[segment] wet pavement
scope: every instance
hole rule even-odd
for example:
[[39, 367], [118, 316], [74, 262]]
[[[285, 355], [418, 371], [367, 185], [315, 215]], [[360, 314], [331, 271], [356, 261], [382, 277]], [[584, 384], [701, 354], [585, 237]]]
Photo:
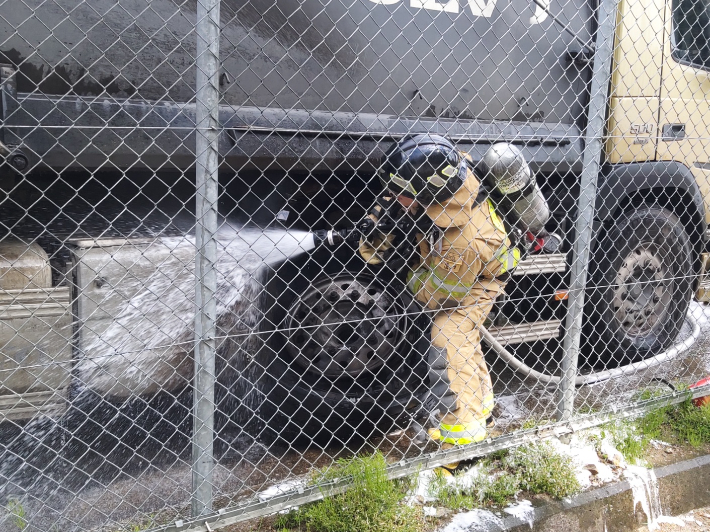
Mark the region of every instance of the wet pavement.
[[710, 531], [710, 507], [704, 507], [676, 516], [662, 516], [650, 527], [646, 525], [637, 528], [635, 532], [706, 532]]
[[644, 525], [636, 529], [636, 532], [708, 532], [710, 529], [710, 506], [706, 506], [683, 514], [671, 517], [667, 516], [660, 517], [651, 527]]

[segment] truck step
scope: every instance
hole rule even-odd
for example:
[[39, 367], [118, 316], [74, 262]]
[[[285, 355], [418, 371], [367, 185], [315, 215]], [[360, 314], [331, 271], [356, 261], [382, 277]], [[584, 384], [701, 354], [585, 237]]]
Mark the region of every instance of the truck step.
[[558, 338], [560, 335], [562, 320], [550, 320], [544, 321], [518, 324], [514, 324], [503, 326], [492, 326], [488, 328], [489, 332], [503, 345], [519, 344], [525, 342]]
[[55, 391], [25, 392], [21, 394], [14, 394], [0, 395], [0, 422], [8, 420], [14, 420], [29, 419], [36, 415], [41, 414], [52, 416], [56, 416], [60, 415], [66, 411], [68, 403], [66, 397], [68, 388], [61, 388]]
[[513, 276], [518, 276], [538, 274], [561, 273], [565, 272], [567, 266], [566, 259], [566, 255], [561, 253], [556, 254], [538, 255], [533, 255], [520, 262], [513, 272]]
[[66, 396], [71, 378], [72, 360], [71, 340], [72, 336], [72, 307], [69, 287], [57, 287], [17, 290], [0, 290], [0, 350], [4, 356], [0, 358], [0, 381], [3, 385], [0, 391], [0, 421], [28, 419], [39, 413], [50, 415], [66, 410]]

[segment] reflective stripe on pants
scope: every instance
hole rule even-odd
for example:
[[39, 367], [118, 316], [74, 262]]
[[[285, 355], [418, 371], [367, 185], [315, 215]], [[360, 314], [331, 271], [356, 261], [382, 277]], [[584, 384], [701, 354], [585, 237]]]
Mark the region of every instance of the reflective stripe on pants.
[[442, 422], [439, 427], [440, 431], [440, 441], [443, 443], [448, 443], [456, 445], [462, 445], [480, 442], [484, 440], [487, 435], [486, 424], [485, 420], [474, 420], [465, 424], [449, 425]]

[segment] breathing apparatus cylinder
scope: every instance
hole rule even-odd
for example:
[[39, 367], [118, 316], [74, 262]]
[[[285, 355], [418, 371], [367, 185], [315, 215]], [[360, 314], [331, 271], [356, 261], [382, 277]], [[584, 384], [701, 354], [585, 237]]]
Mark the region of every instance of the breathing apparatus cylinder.
[[492, 145], [484, 155], [481, 164], [477, 166], [478, 173], [483, 175], [483, 181], [488, 189], [499, 213], [504, 216], [509, 223], [524, 232], [529, 232], [535, 235], [544, 233], [545, 224], [550, 219], [550, 211], [546, 200], [536, 182], [531, 170], [519, 149], [510, 143], [501, 142]]

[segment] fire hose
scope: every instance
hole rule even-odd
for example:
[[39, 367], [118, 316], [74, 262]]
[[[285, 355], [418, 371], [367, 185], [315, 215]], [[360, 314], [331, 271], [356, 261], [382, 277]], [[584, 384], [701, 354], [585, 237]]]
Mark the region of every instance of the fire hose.
[[[613, 369], [590, 373], [585, 375], [578, 375], [575, 379], [575, 386], [587, 385], [633, 373], [641, 369], [645, 369], [668, 360], [676, 356], [682, 351], [688, 349], [694, 345], [700, 334], [700, 325], [689, 313], [687, 318], [692, 327], [692, 332], [685, 340], [672, 346], [664, 352], [647, 359]], [[561, 377], [551, 375], [534, 370], [508, 351], [484, 326], [478, 326], [483, 339], [509, 367], [525, 378], [531, 377], [545, 384], [560, 384]]]

